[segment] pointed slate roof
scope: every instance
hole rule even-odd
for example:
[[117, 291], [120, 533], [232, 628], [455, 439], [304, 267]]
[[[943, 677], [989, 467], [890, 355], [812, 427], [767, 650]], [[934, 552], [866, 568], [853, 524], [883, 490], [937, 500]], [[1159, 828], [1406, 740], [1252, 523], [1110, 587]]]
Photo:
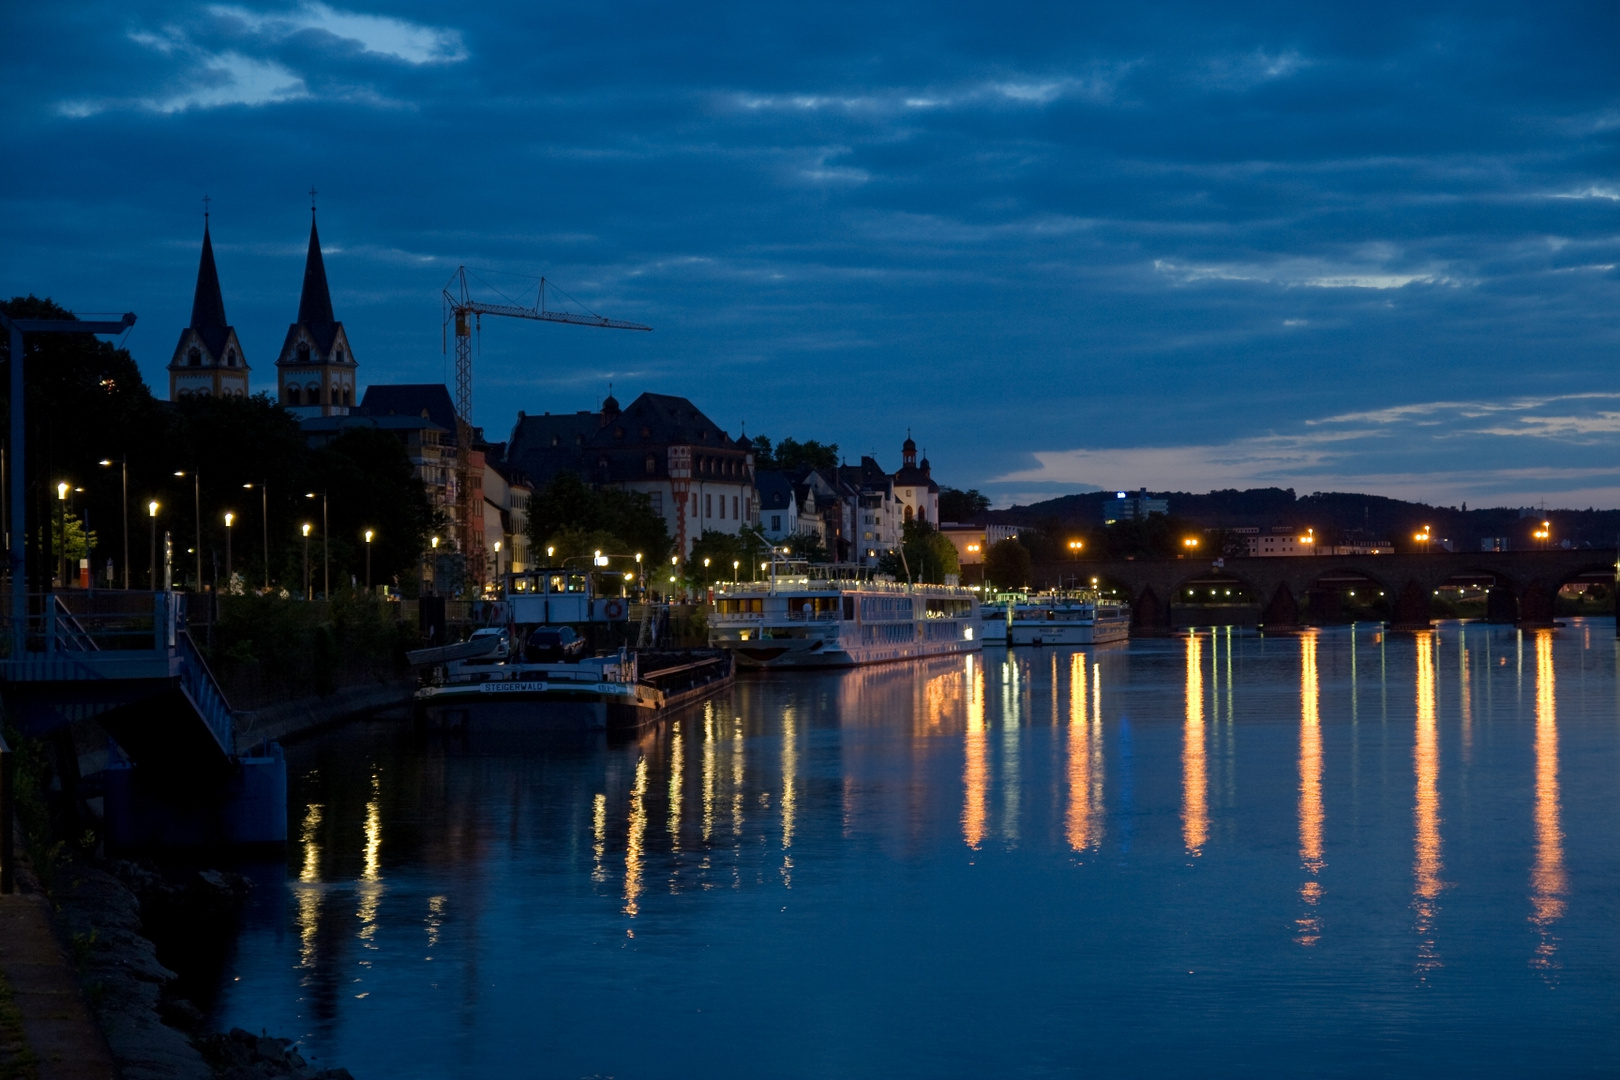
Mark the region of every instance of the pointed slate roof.
[[211, 242], [210, 231], [206, 222], [190, 324], [191, 328], [199, 330], [217, 328], [224, 328], [228, 325]]
[[319, 326], [335, 322], [328, 284], [315, 220], [312, 215], [311, 231], [297, 321], [313, 330]]

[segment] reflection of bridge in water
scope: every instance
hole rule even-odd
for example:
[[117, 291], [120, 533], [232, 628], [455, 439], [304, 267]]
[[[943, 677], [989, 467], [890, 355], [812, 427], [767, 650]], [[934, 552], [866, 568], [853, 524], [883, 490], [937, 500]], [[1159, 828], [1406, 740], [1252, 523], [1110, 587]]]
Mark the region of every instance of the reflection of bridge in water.
[[[1366, 582], [1390, 598], [1391, 624], [1401, 629], [1431, 626], [1430, 598], [1443, 586], [1465, 584], [1487, 589], [1487, 621], [1529, 628], [1552, 626], [1556, 594], [1565, 584], [1613, 583], [1616, 579], [1616, 550], [1604, 548], [1538, 551], [1252, 558], [1137, 560], [1099, 560], [1036, 565], [1032, 577], [1037, 585], [1053, 585], [1082, 576], [1128, 591], [1133, 609], [1133, 634], [1147, 637], [1171, 632], [1175, 603], [1194, 582], [1202, 585], [1225, 580], [1244, 590], [1258, 602], [1260, 624], [1277, 627], [1343, 621], [1341, 595], [1346, 586]], [[1308, 618], [1301, 603], [1308, 600]]]

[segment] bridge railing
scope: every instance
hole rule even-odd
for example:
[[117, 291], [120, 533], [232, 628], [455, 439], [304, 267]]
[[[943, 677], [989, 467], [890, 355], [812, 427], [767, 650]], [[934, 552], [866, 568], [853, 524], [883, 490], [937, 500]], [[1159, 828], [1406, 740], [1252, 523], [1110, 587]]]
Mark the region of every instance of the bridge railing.
[[181, 688], [188, 696], [226, 754], [235, 753], [235, 727], [231, 709], [217, 680], [188, 633], [180, 631], [176, 640], [176, 655], [179, 662], [179, 673]]
[[[31, 656], [61, 657], [105, 653], [165, 653], [174, 647], [174, 636], [186, 626], [186, 599], [183, 594], [159, 592], [71, 591], [31, 595], [23, 651]], [[6, 621], [2, 647], [9, 653], [12, 643], [10, 619]]]

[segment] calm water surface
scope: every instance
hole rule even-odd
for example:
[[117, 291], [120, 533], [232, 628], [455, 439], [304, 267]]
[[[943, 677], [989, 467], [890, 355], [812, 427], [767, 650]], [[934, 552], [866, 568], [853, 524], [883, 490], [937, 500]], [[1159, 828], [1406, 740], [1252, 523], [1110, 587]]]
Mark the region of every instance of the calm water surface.
[[1366, 627], [1270, 638], [1226, 630], [1084, 650], [1007, 650], [915, 667], [742, 678], [729, 695], [630, 746], [544, 747], [497, 731], [422, 737], [397, 724], [355, 725], [292, 748], [289, 860], [262, 880], [222, 979], [214, 1020], [301, 1037], [309, 1051], [365, 1077], [705, 1077], [1203, 1075], [1561, 1076], [1620, 1072], [1620, 658], [1612, 621], [1575, 622], [1554, 633], [1446, 623], [1430, 634], [1387, 636]]

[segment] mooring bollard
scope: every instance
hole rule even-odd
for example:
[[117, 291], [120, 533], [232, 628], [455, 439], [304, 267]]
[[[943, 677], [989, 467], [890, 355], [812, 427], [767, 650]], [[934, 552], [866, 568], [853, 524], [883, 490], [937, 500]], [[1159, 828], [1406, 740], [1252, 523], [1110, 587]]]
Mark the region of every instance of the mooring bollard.
[[15, 756], [1, 735], [0, 738], [0, 895], [14, 892], [14, 816], [13, 809]]

